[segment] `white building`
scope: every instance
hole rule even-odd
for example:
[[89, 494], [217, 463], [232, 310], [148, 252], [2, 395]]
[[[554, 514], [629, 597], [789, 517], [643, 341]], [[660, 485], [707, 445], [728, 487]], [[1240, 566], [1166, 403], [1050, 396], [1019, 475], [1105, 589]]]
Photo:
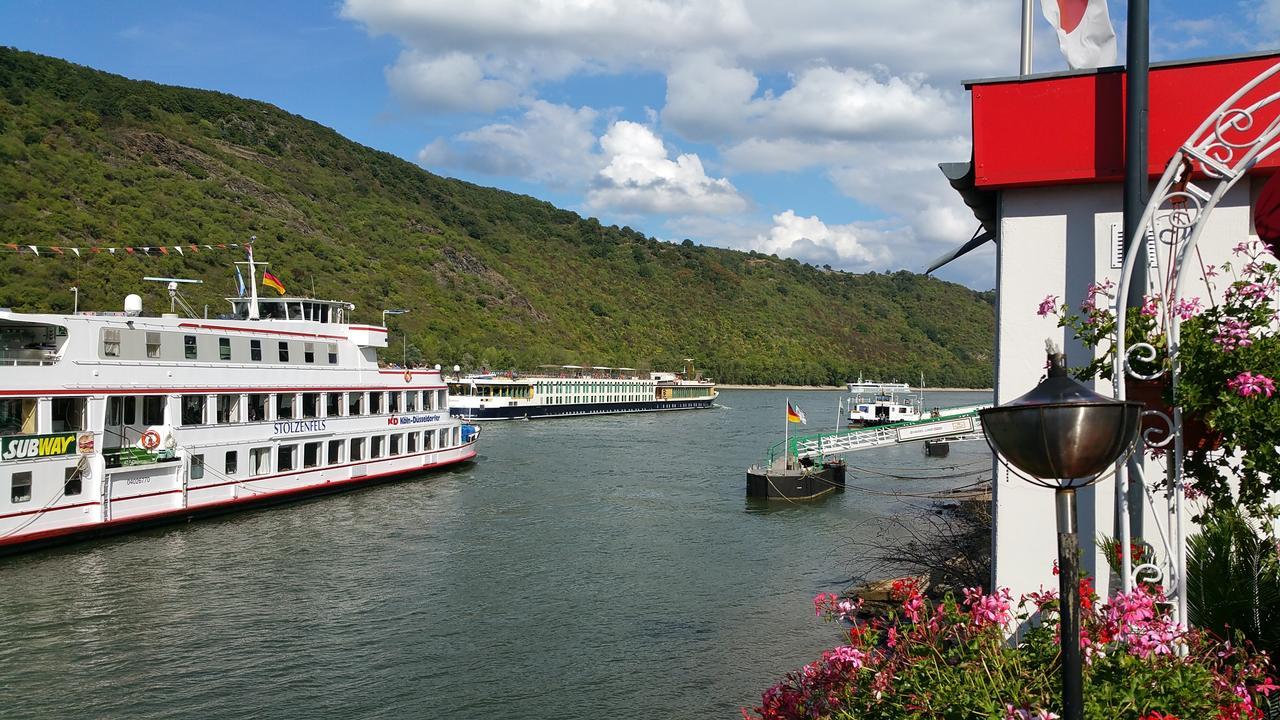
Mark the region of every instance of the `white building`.
[[[996, 402], [1005, 403], [1033, 388], [1044, 374], [1044, 340], [1049, 337], [1067, 349], [1069, 366], [1087, 365], [1091, 351], [1078, 345], [1052, 318], [1038, 316], [1037, 307], [1047, 295], [1056, 295], [1077, 308], [1090, 282], [1119, 281], [1124, 147], [1124, 75], [1121, 68], [966, 82], [972, 97], [973, 157], [969, 163], [945, 163], [942, 169], [973, 210], [988, 238], [997, 241], [997, 327]], [[1277, 63], [1280, 53], [1153, 65], [1150, 75], [1149, 172], [1153, 180], [1160, 176], [1175, 151], [1222, 102], [1257, 74]], [[1057, 555], [1053, 492], [1014, 477], [1002, 465], [994, 475], [993, 585], [1010, 587], [1015, 594], [1058, 586], [1051, 567]], [[1253, 235], [1251, 204], [1265, 179], [1280, 163], [1272, 156], [1230, 190], [1209, 218], [1199, 246], [1205, 265], [1231, 259], [1231, 247]], [[1115, 487], [1111, 478], [1079, 493], [1079, 530], [1082, 547], [1103, 535], [1115, 536]], [[1136, 521], [1145, 527], [1144, 537], [1161, 553], [1160, 529], [1168, 530], [1170, 521], [1162, 493], [1147, 493]], [[1096, 548], [1085, 552], [1083, 569], [1096, 578], [1100, 594], [1109, 591], [1107, 562]], [[1148, 479], [1163, 478], [1163, 467], [1148, 461]], [[1110, 394], [1110, 383], [1098, 383], [1097, 391]], [[1279, 83], [1273, 82], [1264, 89], [1276, 93]]]

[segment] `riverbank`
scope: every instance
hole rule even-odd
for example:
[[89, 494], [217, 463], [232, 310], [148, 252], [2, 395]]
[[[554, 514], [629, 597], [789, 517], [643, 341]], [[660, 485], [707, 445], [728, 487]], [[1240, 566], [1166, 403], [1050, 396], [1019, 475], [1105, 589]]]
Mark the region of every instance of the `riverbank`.
[[[843, 390], [847, 388], [843, 385], [789, 385], [777, 384], [761, 385], [729, 384], [717, 383], [716, 388], [722, 390], [776, 390], [799, 391], [822, 391]], [[947, 387], [925, 387], [925, 392], [985, 392], [990, 393], [994, 392], [994, 388], [969, 388]]]

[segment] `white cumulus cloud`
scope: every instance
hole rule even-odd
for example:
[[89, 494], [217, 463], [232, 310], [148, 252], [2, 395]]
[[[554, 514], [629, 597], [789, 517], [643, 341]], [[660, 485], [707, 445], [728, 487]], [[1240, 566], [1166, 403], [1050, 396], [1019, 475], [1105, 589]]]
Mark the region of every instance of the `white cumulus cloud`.
[[732, 213], [746, 210], [747, 202], [727, 179], [708, 177], [697, 154], [680, 154], [672, 161], [661, 138], [644, 126], [630, 121], [619, 121], [614, 123], [599, 141], [608, 163], [596, 176], [586, 195], [586, 206], [596, 209], [609, 209], [625, 213], [690, 214]]

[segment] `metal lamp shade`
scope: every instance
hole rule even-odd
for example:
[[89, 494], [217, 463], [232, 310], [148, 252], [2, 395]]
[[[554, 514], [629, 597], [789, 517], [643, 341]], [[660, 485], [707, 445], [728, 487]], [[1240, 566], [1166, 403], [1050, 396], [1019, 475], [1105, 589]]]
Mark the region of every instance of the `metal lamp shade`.
[[1143, 404], [1121, 401], [1097, 394], [1067, 375], [1061, 356], [1053, 356], [1048, 377], [1028, 393], [1004, 405], [980, 411], [981, 422], [986, 436], [993, 449], [1032, 481], [1047, 487], [1081, 487], [1094, 483], [1099, 475], [1131, 451], [1136, 441]]

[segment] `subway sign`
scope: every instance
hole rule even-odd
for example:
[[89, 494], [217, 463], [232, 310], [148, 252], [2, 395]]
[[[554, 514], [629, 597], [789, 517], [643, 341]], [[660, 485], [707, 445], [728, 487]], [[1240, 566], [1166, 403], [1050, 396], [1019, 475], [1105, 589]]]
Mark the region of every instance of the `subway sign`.
[[76, 433], [61, 433], [59, 434], [11, 436], [0, 437], [0, 461], [24, 460], [73, 454], [76, 450]]

